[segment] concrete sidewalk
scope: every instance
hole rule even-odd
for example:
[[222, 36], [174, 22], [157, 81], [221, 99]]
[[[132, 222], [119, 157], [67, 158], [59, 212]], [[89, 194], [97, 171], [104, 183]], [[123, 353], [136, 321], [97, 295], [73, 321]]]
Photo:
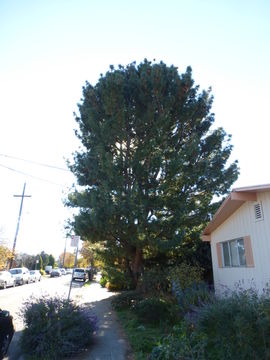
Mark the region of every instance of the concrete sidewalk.
[[121, 326], [118, 321], [117, 317], [111, 306], [111, 301], [115, 293], [108, 292], [108, 290], [101, 287], [98, 282], [94, 282], [89, 285], [91, 286], [84, 287], [76, 300], [80, 303], [89, 306], [97, 316], [99, 320], [99, 330], [94, 336], [93, 343], [87, 352], [73, 359], [75, 360], [134, 360], [130, 346]]

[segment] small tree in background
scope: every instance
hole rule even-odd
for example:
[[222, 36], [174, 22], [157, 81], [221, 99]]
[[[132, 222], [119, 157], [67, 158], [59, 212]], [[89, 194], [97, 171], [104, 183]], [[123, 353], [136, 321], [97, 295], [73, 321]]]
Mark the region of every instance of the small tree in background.
[[93, 267], [96, 266], [97, 268], [100, 264], [100, 252], [102, 251], [102, 247], [101, 244], [91, 244], [90, 242], [86, 241], [84, 243], [83, 241], [82, 247], [80, 251], [80, 254], [85, 260], [87, 264]]
[[0, 244], [0, 270], [5, 269], [8, 261], [12, 258], [12, 252], [7, 246], [4, 241], [1, 241]]
[[46, 268], [44, 267], [48, 265], [49, 261], [49, 256], [46, 252], [45, 254], [45, 251], [41, 251], [40, 256], [42, 259], [42, 269]]
[[75, 255], [71, 253], [67, 252], [66, 251], [65, 256], [64, 265], [63, 262], [64, 253], [60, 254], [59, 259], [61, 265], [61, 267], [63, 263], [63, 266], [68, 268], [73, 267], [75, 258]]
[[[146, 267], [150, 267], [154, 265], [165, 266], [174, 262], [183, 251], [183, 247], [196, 255], [192, 243], [198, 241], [201, 229], [209, 220], [209, 216], [216, 208], [216, 204], [212, 204], [213, 196], [225, 196], [238, 175], [237, 161], [227, 165], [232, 149], [230, 138], [222, 128], [213, 128], [214, 115], [211, 111], [213, 97], [210, 90], [200, 92], [199, 87], [194, 83], [190, 66], [182, 75], [174, 65], [169, 67], [162, 62], [154, 64], [146, 60], [137, 66], [135, 62], [125, 67], [119, 65], [118, 69], [111, 68], [94, 86], [88, 83], [84, 86], [82, 101], [79, 105], [79, 115], [75, 117], [80, 129], [76, 133], [83, 147], [74, 154], [74, 163], [70, 165], [71, 171], [75, 174], [80, 188], [69, 194], [68, 205], [80, 209], [72, 224], [75, 233], [92, 243], [102, 243], [105, 249], [104, 260], [107, 265], [131, 277], [134, 287]], [[200, 243], [206, 250], [210, 252], [208, 245]]]
[[48, 258], [48, 265], [54, 267], [55, 263], [55, 257], [54, 259], [53, 255], [50, 254]]

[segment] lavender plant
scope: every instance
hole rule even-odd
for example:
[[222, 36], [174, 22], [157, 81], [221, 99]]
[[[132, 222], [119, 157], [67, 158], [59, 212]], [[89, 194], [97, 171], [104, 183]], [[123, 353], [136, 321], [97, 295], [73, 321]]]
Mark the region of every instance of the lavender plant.
[[20, 313], [25, 325], [20, 342], [22, 351], [26, 358], [30, 359], [53, 360], [74, 355], [85, 349], [91, 342], [94, 333], [97, 329], [97, 317], [89, 308], [77, 305], [73, 302], [67, 300], [57, 296], [53, 297], [43, 296], [38, 298], [32, 298], [25, 301], [21, 309]]

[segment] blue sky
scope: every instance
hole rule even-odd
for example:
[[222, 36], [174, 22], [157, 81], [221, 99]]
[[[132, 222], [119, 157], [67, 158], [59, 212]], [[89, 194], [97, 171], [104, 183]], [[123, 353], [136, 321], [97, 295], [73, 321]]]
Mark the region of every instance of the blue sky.
[[[177, 66], [182, 73], [189, 64], [192, 68], [195, 82], [205, 89], [211, 86], [215, 100], [213, 110], [217, 116], [215, 126], [222, 126], [232, 137], [233, 151], [232, 160], [238, 159], [241, 173], [234, 187], [270, 183], [268, 164], [269, 123], [270, 45], [270, 1], [214, 0], [164, 1], [46, 0], [0, 0], [0, 155], [0, 174], [2, 186], [0, 190], [0, 219], [1, 237], [12, 243], [14, 237], [20, 201], [12, 196], [22, 191], [24, 180], [33, 198], [25, 199], [24, 210], [16, 249], [34, 253], [44, 250], [58, 255], [63, 248], [65, 240], [63, 225], [68, 213], [61, 203], [66, 190], [75, 179], [66, 172], [52, 169], [1, 156], [8, 155], [61, 167], [65, 167], [65, 161], [79, 145], [74, 135], [75, 122], [73, 114], [80, 99], [82, 87], [86, 80], [94, 84], [101, 73], [105, 73], [110, 64], [127, 64], [135, 60], [137, 64], [145, 58], [153, 59]], [[6, 169], [7, 167], [62, 185], [56, 185]]]

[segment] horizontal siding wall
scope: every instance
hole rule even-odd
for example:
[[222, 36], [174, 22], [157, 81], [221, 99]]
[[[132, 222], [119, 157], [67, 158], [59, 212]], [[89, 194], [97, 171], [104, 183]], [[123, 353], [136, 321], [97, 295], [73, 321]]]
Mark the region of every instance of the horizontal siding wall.
[[[211, 234], [211, 247], [213, 266], [213, 270], [216, 292], [219, 293], [227, 289], [233, 290], [236, 284], [240, 282], [242, 287], [247, 288], [255, 285], [257, 289], [261, 292], [267, 282], [270, 284], [270, 192], [257, 193], [257, 198], [262, 204], [264, 219], [260, 221], [255, 221], [254, 208], [255, 202], [249, 201], [245, 203], [220, 226]], [[250, 235], [254, 261], [254, 267], [243, 267], [219, 268], [217, 256], [216, 243], [238, 238]]]

